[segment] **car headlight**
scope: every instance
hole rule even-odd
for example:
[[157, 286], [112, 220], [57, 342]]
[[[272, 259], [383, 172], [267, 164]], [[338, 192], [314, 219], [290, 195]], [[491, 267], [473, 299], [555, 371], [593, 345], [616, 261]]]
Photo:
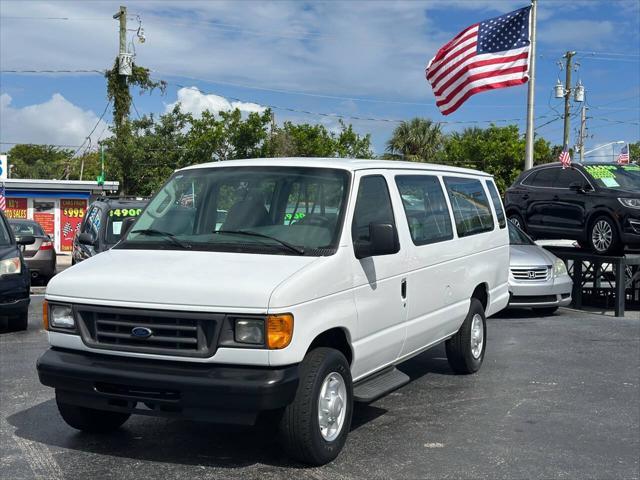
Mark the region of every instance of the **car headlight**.
[[75, 321], [73, 315], [71, 306], [67, 305], [50, 305], [49, 318], [49, 323], [51, 327], [58, 328], [71, 329], [75, 328]]
[[5, 259], [0, 261], [0, 275], [17, 274], [21, 273], [21, 262], [19, 257], [12, 257], [14, 258]]
[[624, 206], [629, 208], [640, 209], [640, 199], [636, 198], [618, 198], [618, 201]]
[[563, 260], [559, 259], [557, 259], [554, 264], [553, 268], [554, 274], [554, 278], [564, 275], [568, 274], [566, 266]]
[[235, 322], [235, 342], [258, 345], [263, 345], [265, 340], [264, 335], [264, 320], [260, 319], [237, 319]]

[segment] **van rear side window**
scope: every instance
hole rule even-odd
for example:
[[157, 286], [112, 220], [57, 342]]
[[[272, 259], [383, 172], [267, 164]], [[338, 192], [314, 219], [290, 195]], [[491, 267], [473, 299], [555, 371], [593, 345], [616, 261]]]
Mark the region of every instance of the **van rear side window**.
[[505, 228], [506, 224], [505, 214], [503, 208], [501, 200], [497, 189], [492, 181], [486, 180], [485, 182], [489, 191], [491, 198], [496, 214], [500, 229]]
[[459, 237], [467, 236], [493, 230], [494, 226], [493, 218], [487, 197], [480, 181], [475, 179], [456, 177], [446, 177], [445, 182], [455, 219], [457, 232]]
[[420, 175], [404, 175], [396, 177], [396, 183], [401, 196], [412, 239], [415, 245], [423, 245], [453, 239], [452, 225], [443, 190], [437, 177]]

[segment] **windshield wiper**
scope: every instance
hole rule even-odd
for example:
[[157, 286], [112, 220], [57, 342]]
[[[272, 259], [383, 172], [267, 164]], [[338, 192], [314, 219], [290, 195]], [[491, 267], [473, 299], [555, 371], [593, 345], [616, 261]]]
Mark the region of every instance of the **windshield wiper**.
[[191, 249], [191, 245], [183, 242], [177, 238], [173, 233], [167, 232], [155, 229], [141, 229], [137, 230], [134, 230], [128, 233], [136, 233], [144, 235], [155, 236], [160, 236], [165, 238], [170, 241], [174, 244], [184, 249]]
[[272, 240], [277, 242], [283, 246], [296, 253], [300, 255], [304, 255], [304, 249], [303, 249], [285, 241], [279, 239], [275, 237], [260, 233], [251, 231], [243, 230], [218, 230], [211, 233], [216, 234], [234, 234], [250, 236], [264, 238]]

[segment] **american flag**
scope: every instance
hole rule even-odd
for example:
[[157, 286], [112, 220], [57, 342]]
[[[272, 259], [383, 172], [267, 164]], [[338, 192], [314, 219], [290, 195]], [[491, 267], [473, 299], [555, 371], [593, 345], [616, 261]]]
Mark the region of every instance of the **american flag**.
[[464, 30], [442, 47], [430, 61], [426, 69], [426, 77], [431, 86], [436, 97], [436, 103], [443, 115], [447, 115], [458, 109], [470, 96], [488, 90], [518, 85], [526, 82], [529, 77], [528, 71], [530, 44], [530, 7], [527, 7], [472, 25]]
[[5, 192], [5, 188], [3, 184], [0, 184], [0, 210], [6, 210], [6, 203]]
[[629, 152], [628, 144], [621, 148], [620, 152], [617, 159], [617, 163], [620, 165], [626, 165], [630, 163]]
[[571, 166], [571, 159], [570, 154], [566, 148], [560, 153], [559, 158], [560, 163], [561, 162], [563, 170]]

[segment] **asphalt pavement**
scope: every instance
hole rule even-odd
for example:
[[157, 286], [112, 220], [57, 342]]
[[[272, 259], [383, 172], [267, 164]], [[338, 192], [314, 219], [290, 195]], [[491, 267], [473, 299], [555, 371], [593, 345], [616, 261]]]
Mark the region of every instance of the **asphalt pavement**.
[[608, 479], [639, 478], [640, 426], [640, 318], [614, 318], [562, 309], [552, 317], [537, 317], [526, 311], [509, 311], [489, 320], [486, 360], [478, 375], [455, 376], [448, 367], [442, 346], [434, 348], [400, 367], [413, 379], [408, 385], [368, 406], [356, 406], [352, 429], [345, 449], [335, 462], [321, 468], [308, 468], [290, 462], [282, 453], [269, 429], [224, 427], [203, 423], [134, 416], [116, 433], [101, 436], [80, 433], [67, 426], [58, 415], [52, 390], [39, 384], [35, 369], [36, 358], [47, 348], [45, 332], [41, 328], [41, 297], [33, 297], [28, 332], [0, 333], [0, 477], [8, 479], [167, 479], [172, 478], [205, 479], [352, 479], [543, 478]]

